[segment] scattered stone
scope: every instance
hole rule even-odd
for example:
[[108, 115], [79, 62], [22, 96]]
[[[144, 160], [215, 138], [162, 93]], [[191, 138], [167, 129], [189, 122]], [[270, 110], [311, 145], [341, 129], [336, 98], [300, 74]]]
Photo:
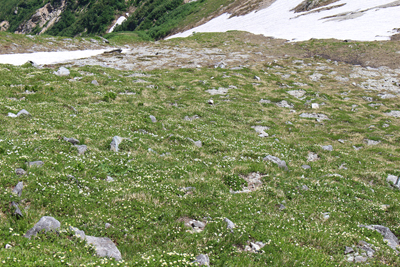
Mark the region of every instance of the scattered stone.
[[377, 95], [379, 96], [377, 97], [380, 97], [382, 99], [388, 99], [395, 98], [398, 96], [391, 94], [381, 93]]
[[213, 105], [214, 103], [214, 102], [211, 98], [210, 101], [209, 99], [207, 103], [210, 105]]
[[283, 101], [277, 103], [275, 104], [279, 107], [288, 108], [293, 108], [294, 106], [293, 104], [289, 104], [286, 100], [281, 100]]
[[30, 167], [34, 166], [39, 167], [44, 165], [44, 162], [42, 161], [32, 161], [34, 162], [29, 162], [27, 163], [29, 167]]
[[60, 222], [54, 218], [49, 216], [43, 216], [34, 226], [34, 227], [27, 231], [27, 233], [23, 236], [30, 239], [32, 235], [33, 236], [34, 236], [42, 230], [45, 230], [45, 232], [53, 230], [56, 230], [60, 228]]
[[302, 113], [300, 116], [300, 117], [305, 118], [312, 118], [318, 120], [316, 121], [329, 120], [328, 116], [324, 114], [310, 113]]
[[64, 67], [60, 67], [57, 72], [54, 72], [55, 75], [60, 76], [66, 76], [70, 75], [70, 71]]
[[202, 143], [199, 139], [198, 141], [196, 141], [195, 140], [194, 145], [200, 148], [202, 147]]
[[149, 116], [152, 122], [155, 123], [157, 122], [157, 120], [155, 116], [151, 115]]
[[333, 151], [333, 149], [332, 145], [325, 145], [327, 146], [322, 146], [322, 149], [328, 151]]
[[397, 252], [397, 246], [399, 246], [399, 241], [397, 237], [392, 233], [390, 229], [384, 226], [380, 225], [361, 225], [358, 227], [363, 227], [371, 230], [375, 230], [380, 233], [383, 237], [384, 241], [386, 241], [387, 242], [389, 247], [390, 247]]
[[119, 150], [118, 145], [119, 147], [119, 145], [122, 141], [123, 139], [122, 138], [118, 136], [114, 136], [110, 145], [110, 150], [116, 152], [120, 151]]
[[109, 176], [107, 176], [106, 181], [109, 182], [113, 182], [114, 180], [115, 179]]
[[347, 255], [347, 254], [354, 253], [355, 252], [353, 248], [345, 246], [345, 250], [344, 254]]
[[307, 185], [303, 185], [302, 188], [304, 191], [308, 191], [309, 189]]
[[22, 194], [23, 184], [23, 182], [18, 182], [18, 183], [14, 188], [12, 192], [13, 193], [19, 196], [20, 198]]
[[354, 259], [355, 262], [358, 263], [362, 263], [367, 261], [368, 259], [368, 258], [361, 256], [356, 256]]
[[16, 174], [20, 176], [26, 175], [27, 172], [23, 169], [21, 168], [17, 168], [15, 171]]
[[313, 82], [318, 81], [319, 81], [322, 76], [323, 78], [323, 75], [319, 73], [314, 73], [314, 74], [309, 76], [310, 80], [315, 81]]
[[73, 145], [79, 144], [79, 140], [75, 139], [76, 138], [71, 138], [63, 137], [63, 140], [69, 142]]
[[81, 155], [82, 155], [86, 152], [87, 148], [87, 146], [85, 145], [75, 145], [75, 146], [78, 150], [78, 154]]
[[255, 75], [254, 78], [255, 80], [260, 81], [261, 81], [261, 78]]
[[206, 90], [206, 92], [207, 92], [211, 95], [224, 95], [228, 93], [229, 88], [227, 88], [219, 87], [218, 90], [213, 88], [213, 89]]
[[358, 151], [363, 148], [362, 146], [358, 147], [354, 146], [352, 147], [357, 151]]
[[102, 257], [106, 257], [113, 258], [118, 261], [122, 260], [122, 257], [120, 252], [111, 239], [110, 239], [106, 237], [99, 237], [89, 236], [85, 235], [84, 231], [80, 230], [79, 229], [74, 227], [70, 227], [70, 229], [76, 233], [74, 234], [83, 240], [86, 240], [87, 243], [92, 245], [95, 247], [97, 256]]
[[227, 218], [224, 219], [224, 220], [227, 224], [227, 228], [231, 230], [231, 232], [233, 232], [233, 228], [235, 228], [235, 224], [230, 220]]
[[281, 160], [278, 158], [274, 156], [270, 155], [267, 156], [262, 160], [266, 161], [267, 161], [267, 160], [272, 162], [276, 164], [281, 168], [284, 168], [287, 172], [288, 168], [285, 161]]
[[388, 113], [385, 113], [386, 115], [391, 116], [398, 118], [400, 118], [400, 111], [392, 111]]
[[226, 68], [227, 66], [224, 62], [220, 62], [218, 63], [213, 67], [216, 68]]
[[11, 245], [7, 244], [5, 245], [5, 249], [11, 249], [13, 247]]
[[267, 104], [271, 103], [271, 101], [266, 99], [262, 99], [258, 102], [262, 104]]
[[388, 175], [387, 179], [385, 180], [388, 181], [386, 182], [393, 183], [393, 185], [400, 189], [400, 182], [399, 184], [400, 180], [399, 177], [392, 175]]
[[292, 91], [287, 91], [288, 94], [297, 98], [299, 98], [303, 97], [306, 93], [306, 91], [302, 90], [290, 90]]
[[18, 217], [23, 217], [23, 215], [21, 211], [18, 206], [18, 204], [13, 201], [12, 204], [12, 205], [15, 209], [14, 215], [16, 215]]
[[319, 154], [317, 154], [313, 152], [309, 152], [308, 154], [307, 161], [312, 162], [316, 161], [320, 159], [318, 155]]
[[105, 223], [105, 228], [107, 229], [111, 227], [111, 224], [109, 223]]
[[181, 190], [185, 192], [189, 192], [194, 191], [197, 189], [194, 187], [183, 187], [178, 189]]
[[195, 115], [191, 117], [187, 116], [184, 117], [184, 120], [188, 121], [192, 121], [201, 118], [197, 115]]
[[118, 49], [108, 50], [110, 51], [106, 51], [102, 54], [107, 54], [118, 53], [122, 53], [122, 49], [120, 48], [116, 48]]
[[98, 84], [97, 80], [92, 80], [92, 82], [91, 83], [96, 86], [99, 86], [99, 82]]
[[283, 210], [287, 208], [282, 204], [279, 204], [279, 210]]
[[319, 109], [319, 104], [317, 103], [312, 103], [311, 107], [313, 108], [311, 109]]
[[260, 241], [253, 243], [254, 242], [250, 242], [250, 245], [247, 245], [244, 250], [245, 251], [256, 253], [260, 251], [265, 245], [263, 242], [259, 242]]
[[30, 116], [30, 113], [24, 109], [20, 110], [17, 114], [12, 113], [8, 113], [9, 118], [10, 117], [14, 117], [13, 118], [21, 116], [21, 115]]
[[198, 266], [209, 266], [210, 262], [208, 255], [204, 254], [201, 254], [197, 256], [195, 261], [193, 262], [198, 263]]
[[322, 213], [323, 217], [324, 222], [325, 221], [329, 219], [330, 217], [330, 213], [328, 212], [324, 213]]
[[302, 165], [302, 168], [305, 169], [310, 169], [311, 171], [311, 166], [307, 165]]
[[259, 135], [257, 136], [262, 137], [267, 137], [269, 136], [268, 133], [265, 132], [265, 130], [269, 130], [270, 128], [266, 126], [251, 126], [251, 128], [253, 128]]
[[364, 141], [368, 146], [377, 145], [382, 141], [378, 141], [367, 139], [364, 140]]
[[345, 140], [340, 139], [337, 141], [343, 144], [345, 143]]
[[390, 125], [385, 123], [385, 124], [382, 125], [383, 128], [387, 128], [391, 126]]
[[347, 164], [345, 163], [344, 163], [340, 165], [339, 169], [347, 170], [348, 169], [345, 165]]

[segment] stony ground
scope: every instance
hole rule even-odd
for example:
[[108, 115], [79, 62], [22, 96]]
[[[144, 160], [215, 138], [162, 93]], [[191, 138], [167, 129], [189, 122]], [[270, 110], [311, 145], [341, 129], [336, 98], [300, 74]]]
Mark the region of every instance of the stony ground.
[[[0, 156], [0, 208], [0, 262], [5, 266], [195, 266], [200, 262], [214, 266], [353, 266], [355, 262], [378, 266], [399, 266], [397, 237], [400, 233], [399, 149], [400, 109], [398, 102], [400, 69], [394, 61], [398, 43], [350, 43], [315, 40], [298, 44], [240, 33], [228, 33], [224, 35], [196, 35], [186, 40], [174, 40], [140, 44], [110, 43], [129, 50], [125, 53], [115, 53], [65, 64], [66, 74], [56, 65], [36, 67], [26, 64], [20, 67], [0, 65]], [[358, 65], [350, 64], [354, 47], [362, 48]], [[53, 231], [35, 233], [46, 221]], [[378, 55], [391, 51], [379, 61]]]

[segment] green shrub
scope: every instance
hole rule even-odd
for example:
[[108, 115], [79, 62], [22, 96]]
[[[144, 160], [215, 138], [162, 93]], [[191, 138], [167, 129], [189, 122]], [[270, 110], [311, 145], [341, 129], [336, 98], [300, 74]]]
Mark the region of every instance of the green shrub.
[[112, 92], [108, 92], [104, 95], [103, 100], [103, 101], [108, 102], [109, 102], [116, 99], [116, 93]]

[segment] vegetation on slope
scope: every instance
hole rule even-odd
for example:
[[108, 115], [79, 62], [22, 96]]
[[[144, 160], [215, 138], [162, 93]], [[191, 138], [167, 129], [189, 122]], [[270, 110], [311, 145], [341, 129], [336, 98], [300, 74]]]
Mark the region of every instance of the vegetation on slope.
[[[68, 67], [72, 73], [64, 78], [53, 74], [54, 68], [36, 69], [29, 65], [19, 67], [0, 65], [0, 186], [0, 261], [3, 266], [169, 266], [191, 266], [195, 256], [201, 253], [209, 254], [211, 266], [353, 266], [344, 255], [344, 246], [357, 247], [360, 241], [366, 241], [376, 247], [374, 257], [367, 259], [371, 266], [399, 266], [399, 258], [376, 231], [360, 228], [359, 224], [379, 224], [389, 227], [394, 234], [400, 236], [400, 191], [386, 182], [387, 174], [399, 175], [400, 151], [398, 147], [400, 123], [398, 118], [388, 117], [385, 113], [399, 109], [397, 98], [378, 98], [375, 90], [367, 91], [350, 83], [362, 84], [362, 77], [351, 78], [349, 74], [355, 71], [352, 65], [330, 61], [317, 56], [305, 60], [291, 57], [250, 68], [235, 69], [207, 68], [185, 69], [163, 69], [147, 72], [121, 71], [99, 67]], [[97, 258], [93, 249], [69, 232], [69, 225], [77, 227], [89, 235], [110, 237], [122, 253], [123, 262]], [[27, 239], [23, 236], [43, 215], [56, 217], [63, 225], [57, 234], [49, 232]], [[230, 191], [247, 185], [240, 177], [258, 171], [262, 176], [262, 186], [252, 192], [234, 194]], [[210, 47], [219, 47], [221, 38], [220, 34], [193, 36], [188, 41], [199, 39]], [[203, 232], [193, 232], [182, 223], [187, 217], [207, 223]], [[76, 138], [89, 149], [84, 155], [78, 155], [77, 149], [63, 140], [63, 136]], [[259, 240], [267, 244], [258, 253], [244, 252], [245, 245]], [[270, 154], [285, 160], [289, 170], [285, 170], [262, 158]], [[303, 112], [326, 114], [330, 120], [319, 121], [299, 117]], [[111, 138], [117, 135], [125, 138], [118, 153], [110, 151]], [[260, 138], [252, 126], [269, 126], [268, 137]], [[25, 185], [21, 197], [12, 194], [12, 188], [21, 180]], [[230, 88], [228, 94], [211, 96], [206, 89]], [[23, 108], [32, 114], [16, 118], [6, 117], [9, 112], [15, 113]], [[18, 202], [24, 217], [15, 216], [11, 201]], [[275, 105], [283, 99], [292, 104], [295, 111]], [[304, 97], [297, 98], [288, 94], [288, 90], [304, 90]], [[26, 162], [41, 160], [45, 163], [40, 167], [28, 167]], [[309, 152], [318, 153], [319, 161], [307, 162]], [[224, 218], [229, 218], [235, 225], [233, 231], [227, 230]], [[24, 176], [16, 176], [15, 168], [24, 168], [29, 173]], [[380, 141], [379, 145], [367, 146], [364, 139]], [[171, 40], [170, 44], [184, 47], [184, 40]], [[363, 70], [376, 74], [370, 77], [378, 79], [380, 70]], [[310, 79], [316, 72], [324, 75], [318, 80]], [[196, 147], [190, 139], [202, 141], [202, 147]], [[324, 150], [321, 145], [333, 145], [333, 151]], [[311, 103], [320, 103], [320, 109], [312, 109]], [[313, 41], [307, 45], [315, 48], [319, 42]], [[309, 164], [312, 169], [302, 169], [302, 164]], [[349, 78], [339, 81], [331, 75]], [[225, 33], [224, 40], [236, 33]], [[157, 122], [151, 122], [150, 115], [155, 115]], [[259, 103], [261, 98], [272, 102]], [[188, 192], [181, 188], [195, 187]], [[207, 104], [211, 97], [215, 105]], [[107, 176], [115, 180], [107, 183]], [[196, 115], [197, 119], [185, 120]], [[91, 83], [97, 79], [98, 86]]]

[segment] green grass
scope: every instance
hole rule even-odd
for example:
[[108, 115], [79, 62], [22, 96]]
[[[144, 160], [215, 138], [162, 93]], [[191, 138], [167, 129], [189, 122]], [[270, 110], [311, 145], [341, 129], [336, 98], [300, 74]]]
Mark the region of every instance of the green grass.
[[[379, 248], [374, 257], [368, 260], [371, 266], [400, 265], [399, 258], [386, 244], [377, 232], [358, 227], [359, 224], [379, 224], [389, 227], [396, 235], [400, 236], [400, 192], [386, 183], [387, 174], [398, 175], [400, 156], [398, 145], [399, 119], [386, 117], [383, 111], [397, 109], [397, 99], [384, 100], [385, 107], [369, 108], [361, 96], [376, 97], [376, 92], [367, 92], [354, 86], [348, 96], [351, 100], [344, 100], [341, 95], [351, 83], [343, 85], [332, 78], [310, 83], [309, 77], [320, 63], [329, 66], [342, 75], [351, 72], [352, 66], [342, 63], [338, 65], [321, 58], [304, 58], [306, 65], [300, 72], [294, 58], [286, 58], [267, 68], [262, 65], [236, 70], [208, 68], [194, 69], [161, 69], [145, 72], [147, 84], [135, 83], [129, 72], [94, 66], [70, 67], [71, 76], [57, 77], [50, 68], [36, 69], [27, 65], [20, 67], [0, 65], [0, 207], [0, 263], [4, 266], [98, 266], [160, 266], [188, 266], [200, 252], [209, 255], [212, 266], [354, 266], [344, 257], [344, 247], [357, 245], [362, 239]], [[70, 225], [85, 231], [87, 235], [111, 238], [122, 253], [124, 263], [94, 257], [94, 250], [78, 239], [68, 230]], [[22, 236], [44, 215], [54, 217], [63, 224], [58, 234], [47, 233], [28, 240]], [[259, 171], [263, 176], [261, 189], [245, 194], [232, 194], [230, 190], [240, 190], [247, 182], [240, 176]], [[296, 88], [283, 87], [289, 83], [280, 74], [291, 74], [290, 81], [308, 83], [305, 98], [298, 99], [285, 93]], [[190, 45], [219, 45], [216, 35], [196, 35], [185, 41]], [[208, 222], [203, 232], [189, 233], [180, 218], [190, 218]], [[235, 85], [238, 89], [229, 89], [229, 97], [213, 96], [214, 106], [207, 103], [211, 96], [204, 90]], [[64, 136], [73, 137], [88, 146], [88, 151], [79, 157], [76, 148], [63, 140]], [[276, 102], [285, 100], [295, 105], [296, 113], [273, 104], [259, 104], [261, 98]], [[260, 253], [243, 252], [244, 246], [257, 240], [267, 244]], [[298, 117], [302, 112], [326, 114], [330, 119], [322, 122]], [[289, 172], [262, 158], [270, 154], [286, 161]], [[110, 152], [110, 142], [115, 135], [125, 138], [118, 153]], [[269, 137], [262, 138], [252, 129], [254, 125], [268, 126]], [[12, 200], [18, 202], [24, 215], [20, 220], [13, 216]], [[12, 195], [11, 190], [20, 181], [25, 182], [22, 197]], [[6, 116], [9, 111], [15, 113], [22, 109], [28, 110], [32, 116], [12, 118]], [[27, 168], [26, 161], [44, 160], [44, 166]], [[380, 145], [368, 147], [363, 139], [381, 140]], [[320, 160], [307, 162], [308, 152], [318, 153]], [[18, 178], [15, 173], [15, 168], [24, 168], [29, 174]], [[236, 224], [232, 234], [223, 219], [228, 218]], [[327, 104], [313, 111], [308, 101]], [[109, 40], [124, 42], [124, 36], [112, 35]], [[188, 138], [202, 141], [202, 148], [197, 147]], [[333, 145], [334, 151], [324, 151], [321, 145]], [[182, 187], [196, 187], [191, 193], [184, 193]], [[183, 117], [198, 115], [198, 119], [187, 121]], [[313, 170], [303, 170], [302, 164], [309, 164]], [[151, 123], [150, 114], [158, 118], [156, 123]], [[106, 182], [107, 175], [113, 177], [115, 182]], [[253, 80], [254, 74], [261, 78], [260, 83]], [[356, 152], [352, 145], [365, 147]], [[327, 221], [322, 217], [327, 211], [330, 216]], [[358, 104], [357, 111], [351, 111], [353, 104]], [[95, 78], [101, 86], [90, 84]], [[282, 202], [287, 207], [283, 210], [278, 209]], [[69, 81], [74, 77], [83, 77], [78, 81]], [[319, 72], [328, 75], [333, 69]], [[128, 91], [136, 95], [119, 94]], [[2, 249], [9, 243], [12, 249]], [[170, 41], [181, 44], [182, 39]], [[390, 205], [386, 210], [381, 207], [385, 204]], [[36, 94], [25, 94], [26, 89]], [[388, 122], [391, 127], [380, 127]], [[113, 226], [106, 230], [105, 223]], [[344, 164], [347, 170], [338, 168]], [[305, 184], [310, 190], [303, 190]]]

